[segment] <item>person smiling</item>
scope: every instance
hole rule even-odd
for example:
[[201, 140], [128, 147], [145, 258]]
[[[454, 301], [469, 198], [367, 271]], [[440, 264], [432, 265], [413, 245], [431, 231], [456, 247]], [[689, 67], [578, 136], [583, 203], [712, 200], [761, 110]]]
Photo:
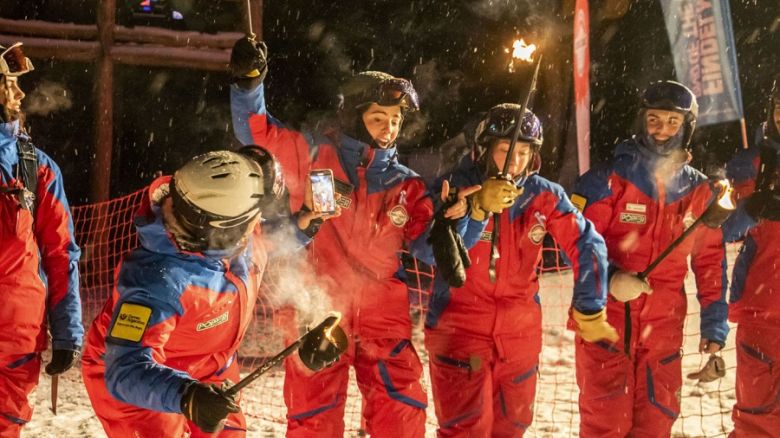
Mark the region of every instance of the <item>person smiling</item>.
[[231, 107], [235, 134], [242, 144], [256, 143], [267, 147], [280, 161], [289, 185], [292, 208], [300, 206], [312, 169], [332, 169], [342, 216], [323, 222], [309, 248], [309, 260], [314, 266], [317, 284], [324, 287], [334, 306], [344, 316], [340, 324], [349, 337], [349, 349], [336, 364], [313, 375], [289, 358], [285, 364], [284, 396], [287, 407], [288, 437], [344, 437], [344, 411], [350, 367], [354, 367], [358, 385], [365, 401], [364, 410], [368, 431], [373, 437], [420, 437], [424, 435], [427, 398], [421, 383], [422, 365], [412, 344], [407, 286], [397, 275], [401, 266], [399, 254], [405, 244], [419, 238], [432, 218], [432, 203], [422, 178], [398, 162], [396, 142], [406, 117], [419, 107], [417, 94], [410, 81], [377, 71], [362, 72], [348, 79], [341, 88], [341, 103], [338, 109], [338, 127], [320, 132], [300, 132], [290, 129], [268, 114], [265, 101], [266, 50], [264, 44], [247, 38], [236, 41], [231, 58], [231, 68], [234, 78], [231, 88]]
[[652, 84], [643, 92], [636, 135], [618, 145], [610, 162], [593, 168], [580, 177], [575, 186], [572, 200], [594, 224], [606, 241], [610, 263], [607, 320], [618, 329], [619, 343], [587, 343], [578, 336], [575, 342], [577, 379], [580, 390], [580, 434], [585, 437], [668, 436], [680, 410], [679, 391], [682, 385], [681, 351], [687, 306], [684, 284], [689, 255], [697, 286], [697, 298], [701, 307], [701, 334], [699, 352], [714, 353], [723, 348], [728, 331], [725, 292], [727, 288], [725, 250], [720, 229], [700, 227], [653, 270], [646, 280], [635, 274], [643, 270], [705, 211], [714, 194], [707, 177], [687, 164], [690, 159], [690, 144], [698, 111], [696, 97], [686, 86], [673, 81], [661, 81]]

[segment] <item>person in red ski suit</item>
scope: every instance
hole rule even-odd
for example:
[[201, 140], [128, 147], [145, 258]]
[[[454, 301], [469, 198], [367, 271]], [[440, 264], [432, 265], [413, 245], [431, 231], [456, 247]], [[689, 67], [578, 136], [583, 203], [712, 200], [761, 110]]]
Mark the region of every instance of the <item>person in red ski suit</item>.
[[619, 144], [611, 161], [588, 171], [576, 183], [572, 200], [594, 224], [606, 241], [610, 263], [609, 297], [607, 307], [608, 320], [620, 333], [619, 343], [587, 343], [578, 337], [575, 342], [580, 415], [580, 436], [586, 437], [668, 436], [680, 411], [681, 351], [687, 304], [684, 283], [690, 257], [697, 284], [697, 297], [701, 306], [701, 335], [699, 352], [718, 352], [724, 345], [728, 331], [725, 292], [727, 286], [725, 252], [721, 230], [700, 226], [650, 273], [646, 281], [637, 276], [673, 241], [704, 212], [716, 194], [705, 175], [686, 164], [690, 158], [688, 149], [697, 114], [696, 97], [687, 87], [672, 81], [662, 81], [650, 85], [644, 92], [639, 118], [641, 129], [637, 135]]
[[[618, 339], [616, 331], [606, 323], [607, 268], [606, 247], [603, 239], [571, 203], [562, 188], [538, 175], [542, 130], [540, 120], [526, 109], [508, 170], [510, 179], [498, 179], [497, 174], [504, 166], [521, 107], [513, 104], [502, 104], [492, 108], [477, 127], [475, 153], [464, 158], [455, 171], [440, 180], [446, 194], [450, 185], [459, 189], [458, 201], [446, 210], [445, 216], [453, 221], [471, 260], [462, 285], [451, 285], [440, 257], [423, 261], [439, 263], [426, 324], [425, 339], [430, 358], [431, 379], [440, 437], [473, 436], [509, 437], [522, 436], [531, 423], [542, 340], [541, 310], [537, 269], [540, 262], [543, 238], [547, 232], [552, 234], [573, 262], [575, 283], [573, 301], [575, 317], [581, 322], [582, 336], [594, 341]], [[490, 279], [491, 242], [495, 221], [501, 221], [497, 244], [498, 257], [495, 269], [495, 282]], [[432, 235], [431, 246], [440, 244]], [[438, 233], [435, 224], [429, 233]], [[438, 248], [429, 248], [434, 255]]]
[[[217, 431], [218, 436], [245, 437], [246, 421], [239, 407], [239, 397], [225, 395], [223, 386], [228, 379], [234, 383], [240, 379], [237, 351], [252, 318], [259, 286], [267, 260], [267, 228], [257, 224], [282, 202], [283, 184], [276, 176], [277, 170], [270, 154], [253, 145], [238, 152], [217, 151], [194, 157], [172, 176], [159, 177], [148, 188], [139, 204], [135, 219], [140, 245], [125, 257], [117, 269], [115, 289], [89, 330], [82, 365], [83, 379], [93, 407], [109, 437], [206, 437]], [[300, 243], [309, 240], [301, 235]]]
[[21, 102], [25, 96], [19, 85], [19, 77], [33, 69], [31, 61], [22, 53], [21, 42], [7, 48], [0, 45], [0, 324], [4, 327], [0, 331], [0, 437], [18, 437], [24, 424], [30, 421], [33, 411], [27, 396], [37, 387], [41, 365], [41, 352], [47, 349], [49, 332], [52, 340], [52, 359], [45, 369], [48, 375], [62, 374], [76, 363], [83, 336], [78, 276], [78, 262], [80, 250], [74, 239], [74, 229], [59, 167], [49, 156], [33, 145], [22, 124]]
[[287, 435], [291, 437], [342, 437], [344, 433], [344, 411], [350, 367], [354, 368], [359, 388], [364, 399], [364, 415], [369, 433], [376, 437], [422, 437], [424, 432], [427, 397], [421, 384], [422, 366], [412, 343], [407, 286], [396, 274], [400, 267], [399, 253], [405, 244], [423, 234], [432, 214], [432, 203], [421, 178], [398, 162], [395, 142], [406, 114], [418, 108], [417, 95], [410, 81], [379, 72], [363, 72], [350, 79], [343, 87], [343, 105], [339, 112], [340, 126], [336, 129], [313, 133], [293, 131], [268, 114], [265, 102], [265, 45], [250, 39], [241, 39], [234, 46], [230, 62], [235, 81], [231, 88], [231, 102], [234, 131], [241, 144], [258, 143], [269, 149], [281, 163], [290, 187], [292, 208], [299, 206], [312, 169], [332, 169], [342, 211], [341, 216], [323, 223], [309, 249], [309, 257], [317, 276], [316, 281], [324, 287], [334, 307], [344, 315], [341, 324], [349, 338], [350, 348], [335, 365], [314, 375], [301, 368], [295, 360], [287, 360], [284, 390], [288, 424]]
[[729, 319], [738, 324], [736, 335], [737, 356], [736, 379], [736, 403], [733, 409], [734, 430], [729, 437], [775, 437], [780, 429], [780, 370], [776, 365], [780, 358], [780, 279], [777, 263], [780, 257], [780, 193], [780, 83], [780, 75], [777, 75], [773, 85], [766, 122], [759, 129], [755, 145], [738, 153], [727, 165], [727, 176], [732, 179], [739, 199], [737, 212], [723, 225], [727, 240], [732, 241], [744, 237], [744, 242], [733, 268], [730, 300]]

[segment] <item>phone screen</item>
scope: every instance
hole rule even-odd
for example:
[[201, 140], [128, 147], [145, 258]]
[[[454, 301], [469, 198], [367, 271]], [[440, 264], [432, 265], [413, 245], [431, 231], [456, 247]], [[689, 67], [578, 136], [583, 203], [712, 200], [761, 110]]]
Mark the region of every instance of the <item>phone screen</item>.
[[322, 170], [312, 170], [310, 174], [310, 178], [312, 190], [312, 200], [313, 206], [312, 211], [320, 213], [335, 213], [336, 209], [336, 204], [334, 192], [334, 185], [332, 172], [329, 168]]

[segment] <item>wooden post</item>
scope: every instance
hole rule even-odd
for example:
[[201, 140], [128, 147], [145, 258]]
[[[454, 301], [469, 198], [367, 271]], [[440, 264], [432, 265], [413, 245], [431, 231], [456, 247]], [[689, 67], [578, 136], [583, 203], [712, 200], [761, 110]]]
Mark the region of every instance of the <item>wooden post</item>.
[[100, 45], [95, 76], [95, 146], [91, 169], [91, 203], [109, 200], [113, 139], [113, 62], [111, 58], [116, 5], [114, 0], [102, 0], [100, 4], [97, 17], [98, 39]]

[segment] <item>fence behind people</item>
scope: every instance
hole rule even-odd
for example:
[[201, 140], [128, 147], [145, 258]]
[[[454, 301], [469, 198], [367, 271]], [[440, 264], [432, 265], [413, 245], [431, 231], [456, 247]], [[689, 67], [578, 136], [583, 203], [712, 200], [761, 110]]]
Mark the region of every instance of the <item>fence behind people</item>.
[[[526, 436], [578, 436], [578, 390], [575, 378], [573, 333], [566, 328], [572, 285], [572, 276], [551, 239], [545, 239], [543, 263], [539, 266], [543, 312], [544, 346], [540, 360], [534, 422]], [[144, 192], [138, 192], [102, 203], [73, 207], [73, 214], [77, 241], [83, 251], [80, 263], [84, 322], [87, 328], [102, 307], [113, 289], [115, 268], [123, 255], [138, 245], [132, 216]], [[735, 356], [733, 331], [723, 355], [727, 364], [727, 377], [711, 383], [698, 383], [685, 379], [681, 393], [682, 411], [674, 427], [673, 436], [725, 436], [732, 428], [730, 413], [735, 399], [734, 386]], [[280, 310], [270, 298], [275, 287], [273, 271], [285, 263], [283, 259], [270, 263], [263, 287], [268, 289], [258, 299], [255, 319], [239, 352], [241, 362], [245, 370], [251, 370], [285, 346], [277, 329]], [[286, 408], [282, 396], [283, 372], [281, 368], [270, 372], [246, 390], [242, 404], [249, 424], [266, 424], [253, 430], [284, 430]], [[427, 364], [427, 358], [422, 343], [422, 322], [432, 285], [433, 270], [405, 253], [404, 261], [412, 313], [415, 322], [414, 339], [422, 360]], [[696, 352], [700, 335], [695, 283], [691, 273], [685, 283], [689, 305], [685, 328], [685, 341], [683, 359], [684, 375], [700, 368], [708, 358]], [[352, 436], [360, 433], [362, 404], [353, 376], [350, 386], [345, 415], [346, 428]], [[436, 421], [431, 400], [429, 400], [427, 434], [433, 436]], [[729, 249], [729, 265], [733, 264], [736, 249], [733, 245]], [[426, 365], [425, 383], [429, 382]]]

